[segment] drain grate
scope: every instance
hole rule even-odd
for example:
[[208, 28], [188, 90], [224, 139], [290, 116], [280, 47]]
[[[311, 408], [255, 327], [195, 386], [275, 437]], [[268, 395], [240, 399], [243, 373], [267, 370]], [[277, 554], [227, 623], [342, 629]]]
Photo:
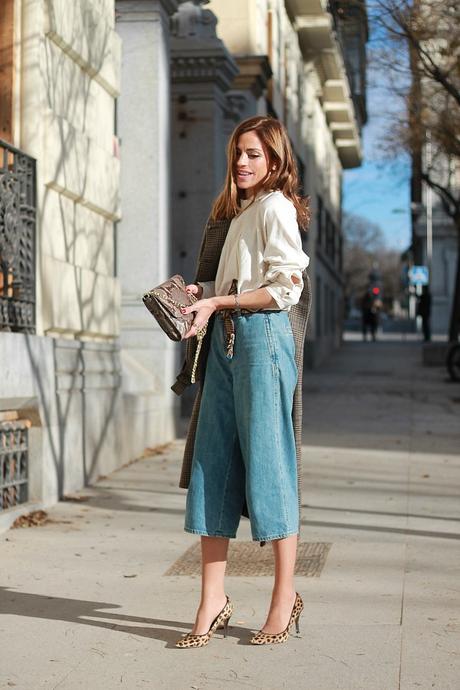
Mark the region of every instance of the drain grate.
[[[231, 576], [272, 576], [274, 572], [274, 561], [272, 549], [268, 544], [263, 548], [256, 542], [230, 542], [226, 575]], [[332, 544], [319, 542], [300, 542], [298, 548], [295, 575], [306, 577], [318, 577], [321, 573]], [[169, 576], [175, 575], [184, 576], [201, 575], [201, 552], [199, 542], [189, 548], [168, 570], [164, 575]]]

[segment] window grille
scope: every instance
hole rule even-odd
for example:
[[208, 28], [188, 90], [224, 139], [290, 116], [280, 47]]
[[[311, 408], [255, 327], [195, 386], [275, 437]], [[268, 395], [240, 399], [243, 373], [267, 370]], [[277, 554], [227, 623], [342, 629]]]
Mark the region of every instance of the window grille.
[[0, 139], [0, 331], [8, 331], [30, 333], [35, 333], [35, 237], [36, 227], [35, 160]]
[[7, 509], [28, 501], [28, 424], [22, 421], [13, 422], [0, 422], [0, 511]]

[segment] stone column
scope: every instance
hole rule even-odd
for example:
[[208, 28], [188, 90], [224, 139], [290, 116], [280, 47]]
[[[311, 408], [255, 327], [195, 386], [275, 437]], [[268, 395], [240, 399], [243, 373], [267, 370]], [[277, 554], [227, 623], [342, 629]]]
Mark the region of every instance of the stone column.
[[[224, 181], [226, 168], [226, 145], [229, 131], [226, 120], [233, 115], [225, 95], [238, 71], [238, 67], [222, 42], [216, 35], [217, 19], [212, 12], [201, 7], [210, 0], [188, 0], [181, 3], [172, 21], [171, 59], [172, 77], [172, 240], [171, 264], [173, 272], [182, 274], [186, 280], [192, 282], [203, 229], [210, 212], [212, 204]], [[182, 415], [190, 414], [194, 392], [189, 388], [183, 394], [181, 400]]]
[[131, 457], [142, 451], [145, 446], [164, 442], [174, 437], [176, 398], [170, 390], [178, 364], [178, 349], [159, 328], [142, 303], [142, 294], [167, 278], [170, 273], [169, 257], [170, 249], [170, 62], [169, 30], [170, 18], [177, 8], [176, 0], [116, 0], [117, 28], [123, 42], [122, 91], [117, 110], [118, 134], [121, 140], [121, 190], [123, 217], [117, 228], [117, 267], [122, 289], [122, 352], [124, 403], [132, 446]]
[[228, 105], [225, 95], [238, 71], [238, 67], [220, 39], [216, 35], [216, 17], [212, 12], [201, 7], [209, 0], [189, 0], [181, 3], [178, 12], [173, 16], [171, 48], [172, 83], [172, 267], [174, 272], [179, 272], [188, 280], [192, 280], [203, 228], [210, 211], [212, 203], [223, 183], [226, 169], [226, 151], [227, 135], [225, 121]]
[[233, 81], [230, 89], [227, 94], [227, 106], [225, 126], [226, 135], [229, 136], [237, 123], [244, 119], [258, 115], [266, 115], [266, 101], [264, 94], [272, 73], [268, 57], [263, 55], [236, 55], [235, 58], [239, 71]]

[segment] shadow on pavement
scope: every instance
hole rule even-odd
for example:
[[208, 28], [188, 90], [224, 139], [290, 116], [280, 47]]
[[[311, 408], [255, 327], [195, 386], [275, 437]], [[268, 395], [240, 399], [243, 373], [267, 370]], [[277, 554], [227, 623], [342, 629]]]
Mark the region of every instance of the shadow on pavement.
[[[12, 588], [0, 587], [0, 615], [7, 615], [24, 616], [36, 619], [55, 620], [103, 628], [165, 642], [167, 648], [175, 648], [175, 644], [184, 632], [184, 629], [191, 629], [192, 624], [179, 621], [133, 616], [111, 612], [121, 606], [108, 603], [48, 596], [16, 591]], [[248, 628], [228, 626], [228, 636], [237, 638], [240, 644], [248, 644], [253, 631]], [[112, 611], [106, 611], [102, 609], [112, 609]], [[142, 625], [128, 625], [129, 623]], [[219, 630], [216, 635], [221, 635]], [[109, 619], [104, 621], [100, 618]]]
[[[399, 534], [407, 536], [431, 537], [447, 539], [460, 540], [460, 534], [436, 531], [411, 529], [406, 527], [399, 528], [376, 525], [367, 525], [339, 522], [311, 520], [307, 519], [302, 519], [300, 524], [307, 526], [314, 527], [312, 526], [321, 527], [336, 528], [348, 530], [352, 530], [376, 532], [384, 533]], [[348, 512], [345, 508], [343, 512]]]

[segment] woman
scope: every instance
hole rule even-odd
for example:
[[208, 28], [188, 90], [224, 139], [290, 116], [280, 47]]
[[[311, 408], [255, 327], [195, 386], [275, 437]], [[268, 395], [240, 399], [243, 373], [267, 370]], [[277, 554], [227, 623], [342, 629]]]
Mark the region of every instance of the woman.
[[176, 643], [179, 648], [206, 645], [216, 629], [223, 624], [225, 633], [233, 608], [224, 590], [224, 578], [229, 538], [235, 537], [241, 514], [247, 509], [254, 541], [272, 541], [275, 558], [275, 580], [269, 612], [264, 627], [250, 640], [254, 645], [287, 641], [291, 625], [297, 623], [304, 604], [294, 588], [294, 572], [299, 525], [296, 443], [292, 419], [293, 400], [298, 380], [293, 334], [288, 315], [289, 309], [299, 301], [303, 288], [303, 272], [310, 260], [302, 250], [299, 226], [306, 227], [309, 216], [307, 206], [297, 193], [298, 182], [295, 161], [285, 129], [279, 121], [268, 117], [256, 117], [243, 121], [234, 132], [228, 145], [228, 171], [223, 190], [214, 204], [210, 218], [215, 221], [231, 220], [221, 253], [214, 281], [201, 281], [186, 287], [198, 300], [183, 313], [195, 313], [193, 324], [185, 337], [191, 338], [211, 319], [208, 329], [211, 333], [193, 451], [193, 459], [187, 497], [185, 531], [201, 535], [202, 557], [202, 595], [193, 630]]

